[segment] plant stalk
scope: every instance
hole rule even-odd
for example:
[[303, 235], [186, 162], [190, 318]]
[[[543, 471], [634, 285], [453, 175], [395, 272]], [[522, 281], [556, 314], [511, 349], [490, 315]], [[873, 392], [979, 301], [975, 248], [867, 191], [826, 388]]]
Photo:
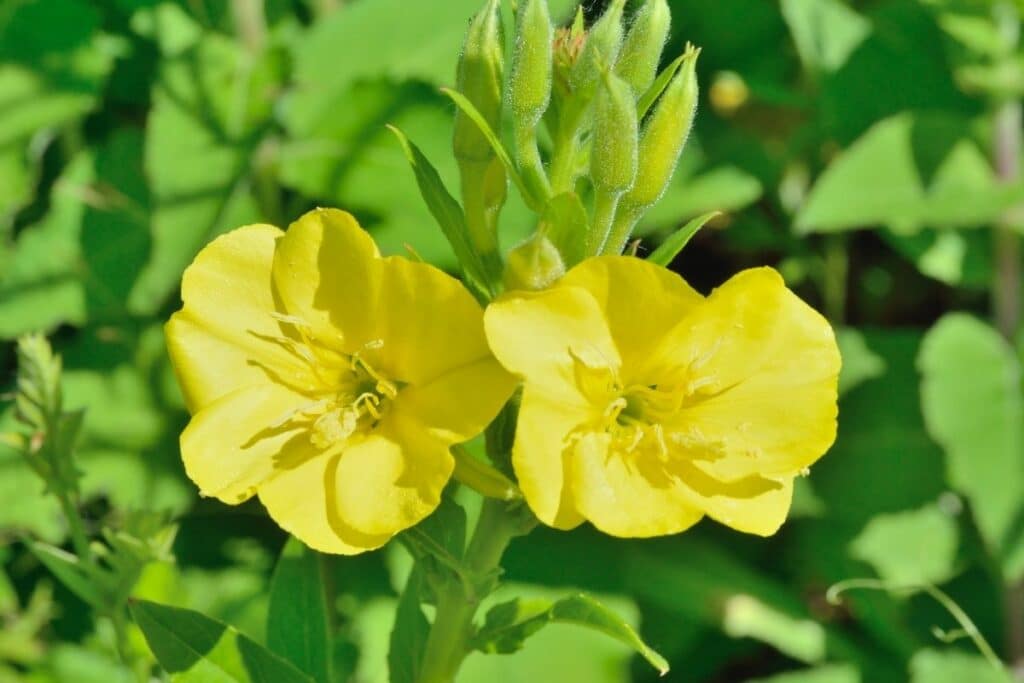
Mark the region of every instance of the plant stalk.
[[473, 619], [483, 597], [477, 593], [476, 586], [486, 583], [488, 577], [499, 570], [501, 557], [513, 537], [521, 533], [520, 523], [514, 511], [510, 510], [508, 503], [491, 499], [485, 499], [473, 536], [466, 553], [465, 564], [474, 586], [468, 591], [464, 583], [451, 579], [437, 597], [437, 609], [426, 643], [418, 683], [452, 683], [463, 661], [470, 651], [469, 641], [473, 634]]

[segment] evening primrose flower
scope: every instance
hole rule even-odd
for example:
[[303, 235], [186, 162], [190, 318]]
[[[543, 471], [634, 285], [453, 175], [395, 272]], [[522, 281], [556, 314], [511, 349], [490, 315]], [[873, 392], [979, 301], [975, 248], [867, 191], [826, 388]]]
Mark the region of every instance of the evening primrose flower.
[[763, 535], [773, 534], [785, 519], [791, 500], [792, 480], [826, 451], [835, 438], [840, 357], [829, 323], [787, 289], [778, 273], [768, 267], [740, 272], [705, 299], [669, 270], [630, 256], [604, 256], [584, 261], [546, 291], [510, 293], [489, 306], [484, 317], [488, 340], [500, 363], [523, 379], [523, 393], [513, 449], [513, 465], [526, 500], [541, 522], [567, 530], [587, 519], [606, 534], [628, 537], [646, 537], [680, 532], [706, 515], [737, 530]]
[[182, 277], [183, 308], [166, 324], [169, 351], [192, 418], [180, 440], [186, 472], [204, 494], [235, 505], [257, 494], [276, 522], [311, 547], [325, 552], [351, 554], [381, 546], [394, 534], [418, 522], [435, 508], [455, 465], [448, 447], [478, 434], [506, 402], [515, 382], [490, 355], [483, 332], [481, 308], [460, 283], [436, 268], [397, 257], [381, 258], [373, 241], [347, 212], [319, 209], [304, 215], [285, 232], [268, 225], [249, 225], [219, 237], [201, 252]]

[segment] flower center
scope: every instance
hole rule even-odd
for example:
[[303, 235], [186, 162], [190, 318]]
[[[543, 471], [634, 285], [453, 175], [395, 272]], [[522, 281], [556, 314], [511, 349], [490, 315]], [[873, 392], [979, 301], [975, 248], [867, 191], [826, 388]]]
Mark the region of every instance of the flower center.
[[385, 415], [401, 387], [400, 383], [385, 377], [367, 357], [382, 348], [383, 342], [379, 340], [366, 344], [361, 350], [349, 355], [319, 343], [309, 334], [307, 325], [300, 319], [293, 316], [273, 314], [277, 321], [290, 325], [296, 332], [298, 338], [282, 337], [276, 339], [281, 345], [307, 364], [321, 387], [311, 395], [314, 400], [284, 415], [271, 426], [276, 428], [284, 426], [307, 429], [312, 446], [323, 451], [360, 434], [364, 434], [374, 429]]

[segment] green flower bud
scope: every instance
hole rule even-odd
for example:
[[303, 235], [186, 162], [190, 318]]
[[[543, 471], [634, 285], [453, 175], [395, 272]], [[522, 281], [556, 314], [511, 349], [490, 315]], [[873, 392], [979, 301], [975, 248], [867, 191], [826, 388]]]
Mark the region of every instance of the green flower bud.
[[[500, 0], [490, 0], [471, 21], [457, 68], [457, 88], [480, 112], [494, 130], [500, 129], [502, 98], [503, 58], [504, 54], [500, 13]], [[453, 144], [455, 156], [461, 161], [486, 162], [494, 156], [493, 150], [477, 126], [458, 108], [455, 113]]]
[[602, 72], [615, 64], [622, 46], [623, 34], [622, 17], [626, 0], [613, 0], [611, 5], [592, 27], [588, 34], [581, 54], [570, 73], [570, 82], [574, 95], [579, 97], [584, 101], [589, 101], [596, 91]]
[[510, 107], [517, 121], [529, 126], [535, 125], [546, 110], [550, 99], [552, 84], [552, 40], [553, 30], [546, 0], [525, 0], [519, 8], [515, 46], [508, 94]]
[[534, 291], [544, 289], [563, 275], [565, 271], [564, 263], [558, 250], [545, 234], [538, 232], [510, 251], [507, 257], [504, 278], [506, 290], [529, 290]]
[[632, 86], [635, 95], [638, 99], [654, 82], [662, 51], [669, 32], [671, 20], [671, 13], [666, 0], [647, 0], [635, 17], [625, 40], [616, 68], [616, 73]]
[[597, 97], [594, 116], [593, 143], [590, 159], [590, 176], [595, 189], [604, 193], [618, 195], [628, 190], [633, 186], [638, 166], [638, 128], [636, 108], [631, 88], [624, 80], [607, 71], [602, 75], [602, 85]]
[[695, 68], [700, 50], [689, 45], [676, 75], [658, 101], [641, 134], [639, 152], [639, 167], [636, 181], [628, 195], [623, 199], [624, 203], [635, 207], [644, 208], [651, 206], [660, 198], [670, 180], [687, 139], [695, 115], [698, 98], [698, 86]]

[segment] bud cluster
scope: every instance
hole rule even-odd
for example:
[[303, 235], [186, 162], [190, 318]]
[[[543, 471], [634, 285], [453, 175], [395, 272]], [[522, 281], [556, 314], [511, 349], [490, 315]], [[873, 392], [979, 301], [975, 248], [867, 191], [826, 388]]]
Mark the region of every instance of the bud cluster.
[[[586, 256], [621, 252], [641, 217], [664, 193], [686, 142], [696, 109], [698, 90], [695, 68], [699, 51], [688, 44], [685, 53], [658, 73], [671, 22], [668, 0], [645, 0], [631, 17], [625, 16], [626, 0], [611, 0], [603, 14], [587, 27], [580, 9], [568, 27], [554, 27], [546, 0], [519, 0], [510, 63], [506, 74], [499, 0], [489, 0], [471, 22], [458, 70], [459, 108], [453, 142], [460, 169], [465, 221], [470, 243], [496, 270], [494, 277], [508, 287], [541, 287]], [[582, 218], [562, 227], [541, 219], [537, 233], [502, 259], [498, 254], [497, 217], [506, 199], [505, 185], [511, 178], [528, 206], [539, 216], [551, 215], [550, 206], [581, 206]], [[507, 153], [498, 139], [504, 124], [511, 129], [514, 143]]]

